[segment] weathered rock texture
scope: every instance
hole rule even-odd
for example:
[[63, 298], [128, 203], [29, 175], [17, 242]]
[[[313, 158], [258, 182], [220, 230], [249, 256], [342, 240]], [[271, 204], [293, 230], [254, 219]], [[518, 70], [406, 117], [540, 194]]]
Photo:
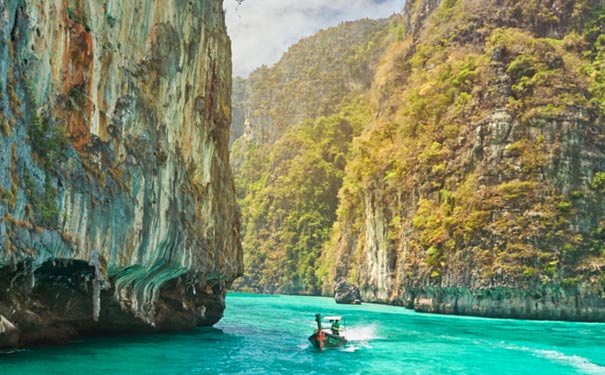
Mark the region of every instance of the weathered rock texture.
[[232, 116], [229, 145], [231, 147], [234, 141], [242, 137], [244, 133], [246, 118], [246, 105], [248, 97], [247, 91], [248, 89], [247, 80], [241, 77], [236, 77], [233, 79], [232, 96]]
[[[492, 0], [408, 0], [402, 15], [387, 21], [348, 23], [295, 44], [276, 66], [257, 70], [235, 101], [243, 113], [239, 118], [243, 135], [234, 145], [238, 192], [245, 219], [245, 244], [250, 272], [242, 279], [243, 284], [265, 292], [312, 293], [323, 287], [323, 294], [332, 295], [338, 282], [347, 281], [359, 286], [363, 301], [401, 304], [420, 311], [532, 319], [605, 320], [605, 221], [605, 3], [601, 0]], [[330, 235], [325, 228], [335, 221]]]
[[344, 304], [361, 304], [361, 297], [360, 292], [358, 287], [352, 284], [345, 281], [340, 281], [335, 288], [334, 298], [337, 303]]
[[239, 240], [239, 224], [228, 157], [231, 81], [230, 43], [225, 31], [222, 0], [188, 1], [137, 0], [129, 1], [58, 1], [0, 0], [0, 218], [0, 347], [62, 341], [81, 333], [174, 330], [214, 324], [223, 314], [225, 289], [242, 271], [242, 255]]
[[[525, 1], [424, 0], [407, 2], [404, 17], [407, 35], [388, 52], [382, 65], [386, 68], [376, 76], [376, 119], [354, 143], [343, 186], [334, 243], [323, 255], [324, 262], [335, 262], [332, 280], [348, 279], [359, 284], [363, 300], [401, 304], [420, 311], [516, 318], [605, 321], [604, 185], [605, 153], [604, 29], [605, 12], [604, 1]], [[325, 284], [325, 293], [332, 291], [334, 280]]]

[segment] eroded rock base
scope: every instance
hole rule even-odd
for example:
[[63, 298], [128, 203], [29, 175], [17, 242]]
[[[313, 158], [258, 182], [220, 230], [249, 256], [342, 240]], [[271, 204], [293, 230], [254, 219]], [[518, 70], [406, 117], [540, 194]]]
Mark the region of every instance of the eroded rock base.
[[546, 287], [534, 290], [524, 290], [503, 287], [497, 288], [472, 290], [465, 288], [433, 288], [411, 289], [406, 291], [404, 300], [399, 302], [405, 306], [419, 312], [456, 315], [478, 316], [492, 318], [505, 318], [535, 320], [550, 320], [600, 322], [605, 322], [605, 303], [602, 297], [588, 290], [581, 291], [571, 288], [567, 290], [557, 287]]
[[45, 263], [37, 269], [26, 263], [0, 269], [0, 348], [10, 348], [46, 344], [62, 344], [79, 335], [93, 335], [135, 333], [152, 333], [164, 331], [183, 331], [192, 329], [197, 326], [210, 326], [219, 321], [225, 308], [225, 286], [218, 283], [200, 288], [191, 283], [194, 275], [184, 274], [162, 284], [155, 296], [141, 304], [146, 299], [140, 295], [148, 289], [139, 285], [125, 285], [116, 290], [117, 275], [109, 278], [109, 287], [100, 293], [100, 312], [97, 322], [93, 313], [94, 300], [93, 285], [95, 269], [86, 262], [73, 260], [53, 260]]

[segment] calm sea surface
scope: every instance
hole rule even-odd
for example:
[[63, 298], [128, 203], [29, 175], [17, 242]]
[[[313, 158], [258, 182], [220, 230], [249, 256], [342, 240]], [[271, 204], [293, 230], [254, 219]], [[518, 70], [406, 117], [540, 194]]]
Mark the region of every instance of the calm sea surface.
[[[605, 324], [596, 324], [499, 320], [419, 314], [397, 307], [366, 304], [359, 306], [338, 306], [329, 298], [233, 294], [228, 296], [225, 317], [215, 328], [198, 329], [192, 333], [118, 337], [76, 340], [68, 346], [31, 349], [0, 354], [0, 375], [27, 374], [76, 374], [80, 375], [147, 374], [532, 374], [605, 374]], [[339, 314], [345, 316], [349, 344], [344, 348], [320, 352], [312, 348], [306, 340], [315, 327], [314, 316], [316, 312], [324, 314]]]

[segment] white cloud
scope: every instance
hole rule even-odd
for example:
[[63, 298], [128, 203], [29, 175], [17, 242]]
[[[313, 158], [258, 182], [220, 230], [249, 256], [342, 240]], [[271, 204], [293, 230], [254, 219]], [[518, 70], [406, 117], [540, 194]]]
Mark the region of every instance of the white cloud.
[[322, 29], [327, 27], [336, 25], [342, 21], [364, 18], [378, 18], [385, 17], [402, 10], [404, 0], [246, 0], [237, 8], [237, 0], [225, 0], [224, 4], [227, 14], [228, 31], [232, 39], [233, 57], [233, 69], [234, 75], [246, 76], [253, 70], [263, 64], [271, 65], [275, 63], [287, 48], [302, 38], [312, 35]]

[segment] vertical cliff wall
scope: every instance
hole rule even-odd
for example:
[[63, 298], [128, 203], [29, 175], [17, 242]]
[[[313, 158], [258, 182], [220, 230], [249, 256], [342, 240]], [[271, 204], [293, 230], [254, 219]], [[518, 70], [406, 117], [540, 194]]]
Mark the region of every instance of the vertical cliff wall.
[[375, 81], [375, 120], [353, 144], [353, 152], [346, 169], [334, 241], [323, 255], [323, 263], [334, 264], [333, 279], [326, 284], [326, 291], [332, 291], [334, 281], [345, 279], [360, 284], [363, 300], [402, 304], [421, 311], [505, 317], [544, 319], [605, 320], [605, 254], [603, 250], [603, 182], [605, 178], [603, 60], [605, 6], [603, 1], [526, 1], [423, 0], [407, 2], [403, 19], [407, 35], [389, 49]]
[[62, 340], [81, 332], [139, 330], [183, 329], [202, 324], [214, 324], [223, 314], [225, 289], [242, 271], [242, 255], [239, 240], [239, 221], [227, 149], [229, 137], [231, 81], [230, 42], [226, 34], [221, 0], [188, 1], [138, 0], [131, 1], [61, 0], [53, 1], [1, 0], [0, 9], [0, 346]]

